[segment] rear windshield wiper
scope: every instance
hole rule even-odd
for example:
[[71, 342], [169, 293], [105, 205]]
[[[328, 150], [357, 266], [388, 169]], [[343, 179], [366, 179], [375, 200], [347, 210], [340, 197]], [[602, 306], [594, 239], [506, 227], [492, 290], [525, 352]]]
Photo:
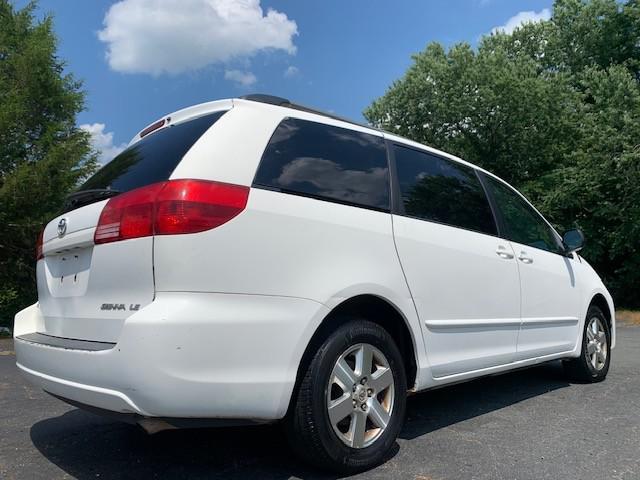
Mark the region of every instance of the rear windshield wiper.
[[71, 210], [115, 196], [122, 192], [118, 190], [110, 189], [104, 188], [106, 189], [92, 189], [79, 191], [69, 194], [66, 198], [64, 206], [64, 212], [67, 212]]

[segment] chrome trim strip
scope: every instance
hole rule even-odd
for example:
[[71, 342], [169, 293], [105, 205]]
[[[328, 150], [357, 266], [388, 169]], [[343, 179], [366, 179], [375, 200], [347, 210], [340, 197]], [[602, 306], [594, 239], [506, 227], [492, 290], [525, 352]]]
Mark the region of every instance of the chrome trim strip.
[[94, 341], [71, 339], [53, 336], [35, 332], [16, 337], [17, 340], [50, 347], [74, 350], [99, 351], [110, 350], [116, 345], [115, 343]]
[[488, 329], [519, 326], [526, 327], [558, 326], [567, 325], [576, 325], [580, 319], [573, 317], [558, 317], [554, 318], [546, 317], [535, 317], [523, 319], [516, 318], [498, 319], [464, 319], [442, 320], [429, 320], [425, 321], [425, 325], [430, 329], [434, 330], [451, 329], [464, 329], [477, 328]]
[[547, 325], [551, 326], [572, 325], [576, 325], [580, 319], [573, 317], [554, 317], [556, 318], [544, 317], [539, 318], [533, 317], [535, 318], [527, 318], [523, 319], [522, 324], [523, 327], [530, 326], [543, 326]]
[[458, 329], [477, 328], [490, 329], [504, 327], [519, 327], [521, 323], [521, 318], [508, 318], [506, 319], [466, 319], [444, 320], [429, 320], [425, 321], [425, 325], [429, 328], [434, 330], [443, 329]]

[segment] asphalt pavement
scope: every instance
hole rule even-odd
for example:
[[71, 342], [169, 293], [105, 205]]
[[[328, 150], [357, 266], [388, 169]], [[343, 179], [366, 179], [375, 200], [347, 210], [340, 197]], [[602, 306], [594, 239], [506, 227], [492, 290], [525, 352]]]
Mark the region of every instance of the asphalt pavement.
[[[491, 479], [581, 479], [640, 479], [640, 327], [622, 326], [618, 329], [618, 346], [613, 353], [611, 370], [605, 383], [591, 385], [567, 383], [560, 364], [554, 363], [416, 395], [409, 399], [407, 420], [392, 458], [382, 466], [352, 478], [432, 480]], [[138, 427], [115, 422], [68, 406], [27, 383], [17, 371], [11, 339], [0, 340], [0, 479], [228, 478], [247, 479], [332, 478], [307, 467], [293, 456], [278, 426], [167, 431], [149, 436]]]

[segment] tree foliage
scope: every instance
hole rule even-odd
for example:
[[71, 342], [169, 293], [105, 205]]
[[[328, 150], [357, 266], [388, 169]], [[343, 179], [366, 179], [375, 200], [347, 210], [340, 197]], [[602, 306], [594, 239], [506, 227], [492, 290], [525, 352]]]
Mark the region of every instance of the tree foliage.
[[10, 323], [16, 311], [35, 301], [35, 241], [42, 226], [56, 214], [68, 192], [96, 168], [96, 158], [91, 149], [88, 134], [76, 127], [76, 114], [83, 109], [84, 98], [80, 83], [64, 71], [64, 63], [56, 57], [56, 41], [51, 16], [36, 22], [34, 15], [35, 4], [31, 3], [22, 10], [15, 10], [9, 0], [0, 0], [0, 225], [4, 227], [0, 231], [0, 325]]
[[523, 25], [511, 34], [499, 33], [483, 37], [476, 49], [463, 43], [446, 50], [435, 42], [416, 55], [409, 70], [364, 112], [371, 124], [456, 154], [497, 174], [526, 193], [560, 230], [580, 226], [588, 239], [583, 254], [596, 267], [620, 304], [632, 307], [640, 306], [637, 289], [640, 284], [640, 83], [640, 0], [556, 0], [551, 20]]

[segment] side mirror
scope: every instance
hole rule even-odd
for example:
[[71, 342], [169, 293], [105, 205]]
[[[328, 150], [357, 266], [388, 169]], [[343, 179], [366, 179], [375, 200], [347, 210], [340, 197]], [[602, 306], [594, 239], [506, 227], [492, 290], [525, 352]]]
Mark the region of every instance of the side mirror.
[[583, 234], [580, 229], [573, 229], [564, 233], [563, 238], [563, 242], [565, 246], [567, 253], [576, 252], [580, 250], [584, 247], [585, 239]]

